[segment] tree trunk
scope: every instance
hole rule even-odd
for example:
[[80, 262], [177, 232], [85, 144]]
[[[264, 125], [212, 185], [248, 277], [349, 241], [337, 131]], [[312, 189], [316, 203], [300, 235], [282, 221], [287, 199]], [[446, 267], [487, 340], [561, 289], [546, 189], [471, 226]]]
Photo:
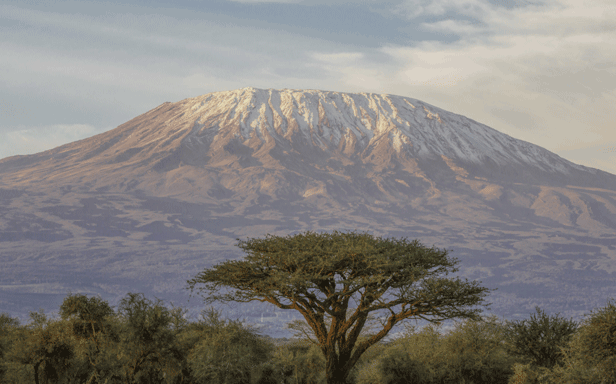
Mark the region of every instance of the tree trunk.
[[344, 367], [346, 362], [339, 361], [338, 357], [334, 354], [326, 360], [326, 376], [327, 384], [345, 384], [349, 372]]
[[35, 384], [39, 384], [39, 367], [41, 363], [39, 362], [34, 364], [34, 374]]
[[347, 378], [348, 372], [345, 372], [341, 369], [328, 369], [326, 373], [327, 384], [345, 384]]

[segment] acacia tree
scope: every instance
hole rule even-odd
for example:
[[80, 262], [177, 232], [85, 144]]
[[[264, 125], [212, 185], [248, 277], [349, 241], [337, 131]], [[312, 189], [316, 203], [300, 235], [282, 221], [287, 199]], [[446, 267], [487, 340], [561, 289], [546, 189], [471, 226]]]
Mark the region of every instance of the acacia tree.
[[[192, 291], [197, 290], [207, 302], [222, 301], [248, 302], [253, 301], [268, 302], [282, 309], [292, 309], [300, 312], [313, 332], [326, 361], [326, 375], [328, 384], [345, 383], [351, 369], [367, 349], [385, 337], [395, 325], [406, 319], [417, 318], [435, 322], [453, 318], [478, 318], [483, 299], [489, 290], [465, 279], [446, 277], [457, 270], [457, 260], [448, 256], [448, 251], [424, 246], [415, 240], [376, 237], [366, 233], [349, 232], [316, 233], [309, 231], [284, 237], [268, 235], [264, 238], [238, 240], [237, 246], [247, 254], [243, 260], [229, 260], [204, 270], [187, 283]], [[372, 312], [382, 314], [380, 327], [367, 338], [358, 337]]]

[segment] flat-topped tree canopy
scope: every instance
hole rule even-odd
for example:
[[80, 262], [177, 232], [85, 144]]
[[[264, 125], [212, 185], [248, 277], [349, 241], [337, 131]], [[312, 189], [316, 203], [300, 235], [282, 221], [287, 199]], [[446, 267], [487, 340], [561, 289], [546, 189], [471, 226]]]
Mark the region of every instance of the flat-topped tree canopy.
[[[188, 282], [191, 290], [198, 290], [206, 302], [223, 301], [249, 302], [254, 300], [271, 303], [282, 309], [293, 309], [300, 312], [314, 333], [325, 356], [328, 383], [342, 383], [361, 355], [372, 345], [383, 339], [397, 323], [410, 318], [420, 318], [431, 322], [455, 318], [478, 318], [488, 289], [480, 286], [478, 282], [447, 275], [457, 271], [458, 260], [449, 256], [449, 251], [423, 245], [417, 240], [376, 237], [367, 233], [344, 232], [318, 233], [309, 231], [284, 237], [268, 235], [264, 238], [238, 240], [238, 246], [247, 253], [243, 260], [228, 260], [203, 271]], [[376, 311], [386, 314], [382, 326], [367, 338], [358, 339], [370, 313]]]

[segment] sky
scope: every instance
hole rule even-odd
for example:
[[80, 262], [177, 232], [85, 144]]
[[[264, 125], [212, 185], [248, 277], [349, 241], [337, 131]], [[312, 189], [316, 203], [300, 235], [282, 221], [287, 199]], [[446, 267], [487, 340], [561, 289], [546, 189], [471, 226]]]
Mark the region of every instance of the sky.
[[504, 133], [541, 146], [573, 162], [616, 174], [616, 2], [612, 0], [353, 0], [228, 0], [40, 1], [3, 1], [0, 5], [0, 158], [34, 153], [104, 132], [168, 101], [172, 102], [212, 92], [248, 87], [265, 88], [317, 89], [344, 92], [372, 92], [408, 96], [468, 117]]

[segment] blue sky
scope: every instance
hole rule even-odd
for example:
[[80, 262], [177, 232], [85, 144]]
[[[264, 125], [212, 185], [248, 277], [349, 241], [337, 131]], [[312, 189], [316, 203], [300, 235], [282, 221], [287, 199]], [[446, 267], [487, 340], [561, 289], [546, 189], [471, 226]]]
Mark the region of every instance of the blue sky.
[[41, 2], [4, 0], [0, 6], [0, 157], [37, 152], [108, 130], [166, 101], [177, 101], [202, 94], [245, 87], [315, 89], [350, 92], [376, 92], [409, 96], [469, 117], [515, 137], [538, 144], [570, 160], [616, 174], [616, 3], [612, 0], [540, 0], [532, 1], [492, 0], [420, 0], [352, 1], [326, 0], [248, 1], [49, 1]]

